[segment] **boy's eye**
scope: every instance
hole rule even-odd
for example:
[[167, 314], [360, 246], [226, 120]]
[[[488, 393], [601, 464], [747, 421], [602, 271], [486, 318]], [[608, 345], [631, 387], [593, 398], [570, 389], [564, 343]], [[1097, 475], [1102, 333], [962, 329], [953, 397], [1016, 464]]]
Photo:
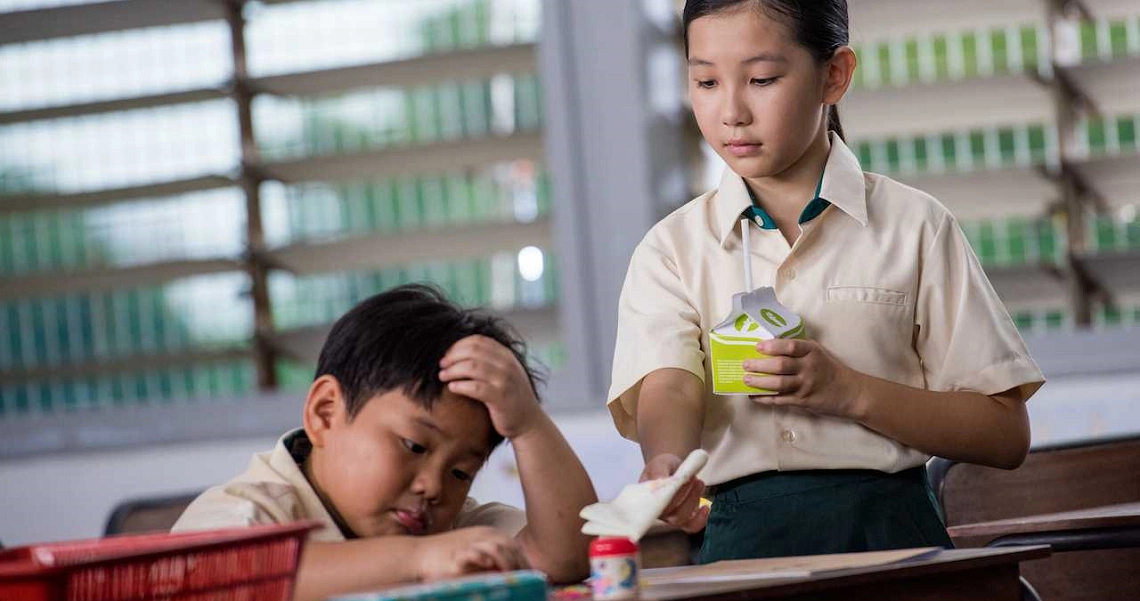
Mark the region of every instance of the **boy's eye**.
[[715, 80], [697, 80], [696, 83], [699, 88], [707, 89], [711, 88], [715, 86]]
[[760, 86], [766, 86], [771, 84], [775, 82], [777, 78], [755, 78], [751, 80], [752, 84]]
[[457, 479], [461, 481], [470, 481], [472, 478], [471, 474], [468, 473], [461, 470], [456, 469], [451, 472], [453, 476]]
[[426, 447], [408, 439], [401, 439], [405, 447], [411, 452], [415, 454], [422, 454], [427, 451]]

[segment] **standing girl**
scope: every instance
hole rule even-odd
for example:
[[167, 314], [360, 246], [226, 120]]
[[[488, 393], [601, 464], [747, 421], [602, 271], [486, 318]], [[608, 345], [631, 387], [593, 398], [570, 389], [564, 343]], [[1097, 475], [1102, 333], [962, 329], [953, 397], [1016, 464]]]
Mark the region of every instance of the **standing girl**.
[[[950, 212], [929, 195], [879, 175], [864, 172], [845, 142], [835, 106], [849, 88], [857, 60], [849, 46], [846, 0], [688, 0], [683, 16], [692, 106], [702, 135], [728, 165], [717, 188], [686, 204], [654, 226], [634, 252], [622, 293], [609, 406], [619, 432], [640, 443], [646, 464], [642, 479], [668, 476], [691, 450], [704, 447], [712, 456], [700, 480], [691, 482], [666, 510], [667, 520], [691, 532], [706, 527], [700, 561], [929, 546], [951, 546], [925, 477], [924, 464], [931, 455], [1010, 469], [1024, 461], [1030, 438], [1025, 402], [1045, 381]], [[733, 295], [744, 290], [741, 264], [747, 260], [759, 286], [773, 286], [780, 302], [804, 318], [810, 340], [768, 340], [757, 345], [766, 358], [744, 361], [747, 385], [777, 392], [767, 396], [713, 396], [707, 352], [709, 330], [731, 312]], [[711, 487], [712, 510], [697, 507], [705, 483]], [[742, 219], [751, 239], [750, 256], [743, 256]]]

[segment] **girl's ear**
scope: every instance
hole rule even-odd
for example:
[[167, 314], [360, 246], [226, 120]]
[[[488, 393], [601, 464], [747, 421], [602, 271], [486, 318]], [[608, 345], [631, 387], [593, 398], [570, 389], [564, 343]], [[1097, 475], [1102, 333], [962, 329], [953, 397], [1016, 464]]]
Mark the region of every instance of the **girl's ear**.
[[840, 46], [825, 65], [823, 103], [830, 105], [834, 105], [840, 102], [849, 88], [857, 65], [857, 60], [854, 51], [848, 46]]
[[337, 379], [330, 375], [323, 375], [314, 381], [310, 387], [303, 411], [303, 425], [306, 433], [313, 446], [319, 448], [324, 446], [326, 437], [331, 430], [347, 421], [347, 409], [342, 389]]

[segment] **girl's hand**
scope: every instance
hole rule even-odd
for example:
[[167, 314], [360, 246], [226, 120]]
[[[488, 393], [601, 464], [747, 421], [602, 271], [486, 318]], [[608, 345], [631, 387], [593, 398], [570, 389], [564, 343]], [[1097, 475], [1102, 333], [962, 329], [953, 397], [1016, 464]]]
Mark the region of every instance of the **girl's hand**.
[[[679, 528], [688, 533], [698, 532], [704, 528], [708, 519], [709, 509], [699, 505], [701, 495], [704, 490], [704, 484], [699, 478], [694, 478], [688, 482], [684, 483], [664, 510], [660, 517], [663, 521]], [[646, 465], [639, 480], [641, 482], [672, 476], [682, 462], [681, 458], [672, 454], [663, 454], [653, 457]]]
[[512, 439], [524, 433], [543, 419], [544, 415], [525, 370], [510, 350], [493, 339], [484, 336], [474, 335], [460, 340], [451, 347], [441, 361], [440, 380], [446, 384], [450, 392], [470, 398], [486, 405], [494, 428], [499, 434], [508, 439]]
[[743, 365], [746, 374], [743, 381], [749, 386], [776, 391], [776, 395], [757, 395], [751, 397], [753, 401], [763, 404], [797, 406], [819, 414], [835, 416], [858, 420], [863, 411], [859, 404], [862, 374], [848, 367], [836, 359], [814, 340], [776, 339], [759, 342], [756, 349], [770, 358], [746, 360]]

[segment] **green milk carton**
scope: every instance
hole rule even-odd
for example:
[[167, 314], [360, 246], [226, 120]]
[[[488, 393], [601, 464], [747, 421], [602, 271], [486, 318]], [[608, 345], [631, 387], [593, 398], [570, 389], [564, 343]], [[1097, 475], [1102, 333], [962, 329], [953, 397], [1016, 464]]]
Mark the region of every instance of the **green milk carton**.
[[729, 316], [709, 332], [709, 358], [711, 365], [714, 393], [720, 395], [748, 394], [753, 395], [775, 394], [769, 390], [754, 388], [745, 384], [743, 362], [749, 359], [766, 358], [754, 348], [759, 341], [780, 338], [806, 338], [805, 325], [801, 317], [779, 303], [772, 287], [762, 287], [746, 293], [737, 293], [733, 298], [733, 308]]

